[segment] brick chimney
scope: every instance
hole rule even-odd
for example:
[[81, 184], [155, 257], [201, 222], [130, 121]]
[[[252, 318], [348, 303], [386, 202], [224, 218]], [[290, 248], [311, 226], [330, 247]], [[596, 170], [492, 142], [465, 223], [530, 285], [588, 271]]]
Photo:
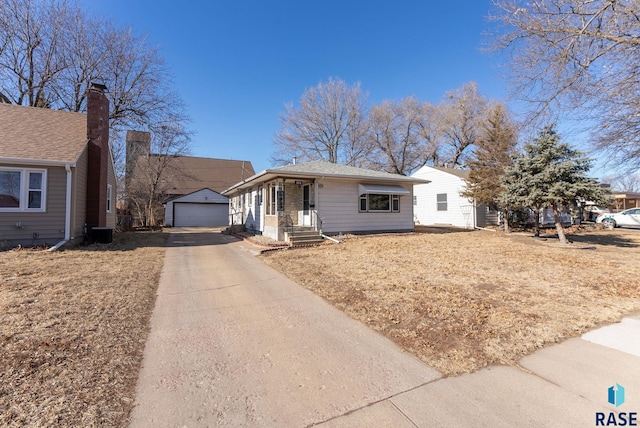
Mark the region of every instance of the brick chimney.
[[109, 102], [104, 94], [106, 87], [100, 84], [92, 83], [88, 91], [87, 112], [88, 163], [87, 182], [86, 217], [86, 222], [90, 231], [92, 227], [106, 227], [107, 178], [109, 155]]

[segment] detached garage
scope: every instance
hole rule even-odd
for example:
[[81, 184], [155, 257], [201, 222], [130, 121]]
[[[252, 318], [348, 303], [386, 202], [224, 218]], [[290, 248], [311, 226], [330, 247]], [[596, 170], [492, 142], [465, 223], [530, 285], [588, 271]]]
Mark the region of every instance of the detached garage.
[[214, 227], [227, 226], [229, 223], [229, 203], [228, 198], [210, 189], [206, 188], [194, 192], [168, 201], [165, 207], [165, 226], [184, 227]]

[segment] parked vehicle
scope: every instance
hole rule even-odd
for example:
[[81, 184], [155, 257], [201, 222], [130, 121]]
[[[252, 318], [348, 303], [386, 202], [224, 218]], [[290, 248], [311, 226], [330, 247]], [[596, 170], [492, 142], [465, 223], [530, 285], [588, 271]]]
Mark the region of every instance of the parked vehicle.
[[596, 221], [597, 217], [603, 214], [610, 213], [609, 209], [601, 206], [595, 205], [587, 205], [583, 207], [584, 217], [587, 221]]
[[596, 223], [600, 223], [605, 227], [612, 229], [616, 227], [635, 227], [640, 228], [640, 208], [631, 208], [618, 213], [605, 213], [597, 217]]

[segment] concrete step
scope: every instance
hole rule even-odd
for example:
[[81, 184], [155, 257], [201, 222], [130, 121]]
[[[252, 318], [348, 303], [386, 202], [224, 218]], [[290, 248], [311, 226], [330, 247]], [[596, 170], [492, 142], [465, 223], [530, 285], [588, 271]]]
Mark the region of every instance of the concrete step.
[[300, 244], [311, 244], [323, 242], [324, 239], [317, 232], [313, 231], [296, 231], [292, 232], [285, 232], [285, 240], [293, 245]]

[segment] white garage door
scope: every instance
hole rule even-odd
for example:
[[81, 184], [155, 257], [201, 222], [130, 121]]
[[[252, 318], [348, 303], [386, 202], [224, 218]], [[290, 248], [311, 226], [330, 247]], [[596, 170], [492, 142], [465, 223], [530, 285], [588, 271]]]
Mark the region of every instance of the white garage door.
[[174, 226], [178, 227], [199, 226], [217, 227], [218, 226], [227, 226], [229, 221], [228, 204], [192, 203], [174, 203]]

